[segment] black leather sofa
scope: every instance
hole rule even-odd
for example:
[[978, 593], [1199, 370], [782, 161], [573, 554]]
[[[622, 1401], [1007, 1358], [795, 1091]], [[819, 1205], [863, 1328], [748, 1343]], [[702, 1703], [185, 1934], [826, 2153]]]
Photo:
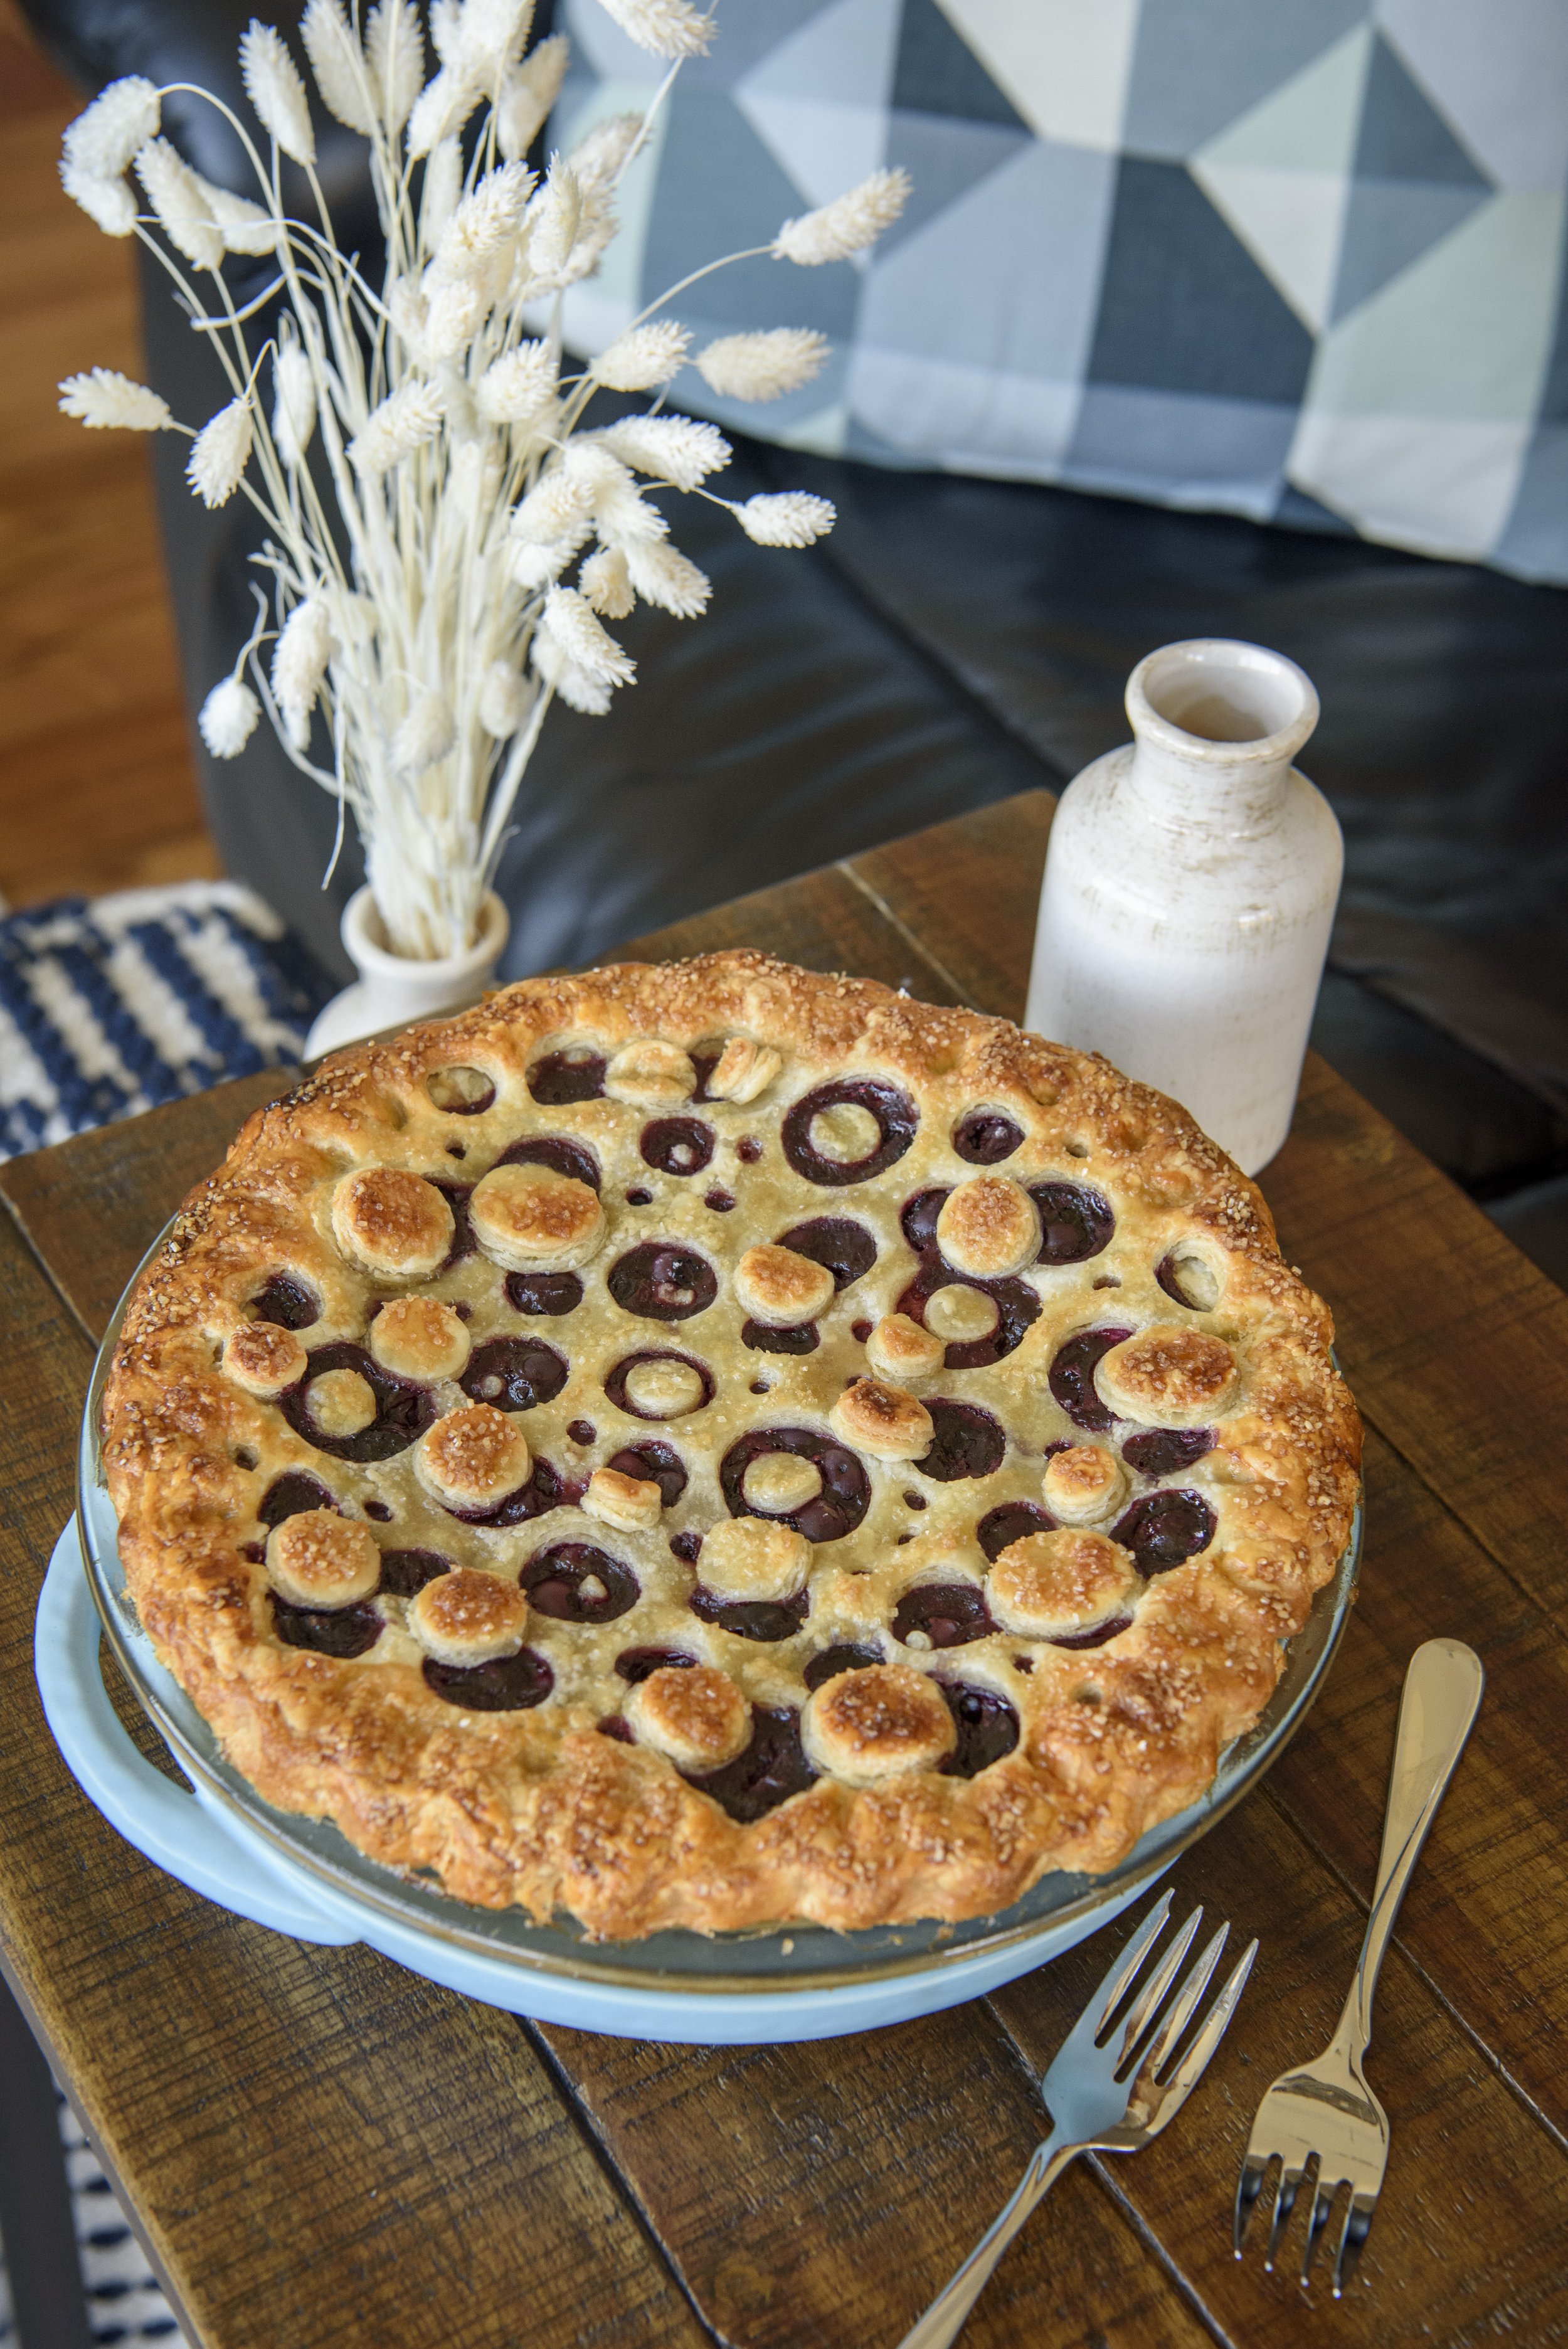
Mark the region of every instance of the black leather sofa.
[[[1568, 1275], [1568, 595], [1468, 566], [1427, 561], [1323, 529], [1274, 529], [1025, 485], [874, 469], [740, 442], [727, 489], [805, 485], [835, 500], [838, 529], [808, 554], [759, 550], [695, 500], [679, 515], [679, 541], [715, 579], [714, 609], [695, 627], [641, 609], [623, 631], [641, 677], [603, 720], [554, 711], [531, 768], [500, 878], [514, 917], [508, 975], [584, 957], [696, 908], [1034, 784], [1061, 785], [1088, 759], [1127, 738], [1120, 695], [1130, 666], [1161, 641], [1209, 633], [1253, 638], [1289, 652], [1317, 682], [1324, 720], [1303, 762], [1334, 803], [1346, 833], [1348, 874], [1315, 1037], [1326, 1055], [1478, 1198], [1561, 1281]], [[200, 761], [212, 827], [232, 871], [253, 882], [332, 968], [346, 975], [335, 914], [360, 874], [346, 858], [325, 897], [315, 885], [331, 843], [332, 804], [289, 767], [263, 730], [232, 767]], [[239, 98], [235, 50], [248, 0], [24, 0], [44, 45], [86, 89], [128, 70], [191, 79]], [[240, 503], [209, 517], [182, 486], [182, 443], [152, 447], [191, 707], [226, 667], [251, 609], [243, 568], [252, 526]], [[199, 421], [226, 396], [146, 257], [149, 377], [182, 417]], [[345, 241], [374, 240], [358, 140], [323, 119], [323, 171]], [[211, 111], [187, 100], [169, 109], [170, 131], [208, 175], [241, 185], [232, 136]]]

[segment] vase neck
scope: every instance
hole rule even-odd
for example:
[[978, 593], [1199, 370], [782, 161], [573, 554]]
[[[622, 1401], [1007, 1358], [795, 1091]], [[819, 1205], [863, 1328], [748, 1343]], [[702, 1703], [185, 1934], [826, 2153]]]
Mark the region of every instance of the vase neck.
[[1242, 642], [1209, 638], [1165, 647], [1139, 664], [1128, 684], [1127, 707], [1136, 742], [1127, 772], [1128, 786], [1151, 827], [1221, 841], [1266, 832], [1277, 822], [1285, 806], [1293, 759], [1313, 730], [1319, 711], [1315, 692], [1304, 672], [1284, 657]]

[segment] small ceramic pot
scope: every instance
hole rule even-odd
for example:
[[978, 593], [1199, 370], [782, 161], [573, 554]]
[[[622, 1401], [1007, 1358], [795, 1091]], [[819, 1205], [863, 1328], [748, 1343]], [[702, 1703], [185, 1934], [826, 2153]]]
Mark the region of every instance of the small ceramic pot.
[[1318, 697], [1305, 672], [1282, 655], [1241, 641], [1192, 639], [1154, 651], [1131, 673], [1125, 699], [1135, 743], [1096, 761], [1065, 792], [1052, 825], [1028, 999], [1027, 1025], [1048, 1038], [1103, 1054], [1126, 1073], [1177, 1099], [1249, 1174], [1264, 1165], [1281, 1146], [1289, 1126], [1340, 884], [1344, 852], [1338, 823], [1324, 797], [1291, 763], [1317, 724]]
[[510, 931], [510, 916], [493, 891], [484, 898], [479, 942], [462, 954], [424, 961], [403, 957], [391, 951], [370, 888], [359, 888], [345, 909], [340, 928], [345, 947], [362, 976], [330, 1000], [317, 1016], [306, 1039], [305, 1058], [313, 1060], [373, 1034], [463, 1009], [477, 1000], [490, 982]]

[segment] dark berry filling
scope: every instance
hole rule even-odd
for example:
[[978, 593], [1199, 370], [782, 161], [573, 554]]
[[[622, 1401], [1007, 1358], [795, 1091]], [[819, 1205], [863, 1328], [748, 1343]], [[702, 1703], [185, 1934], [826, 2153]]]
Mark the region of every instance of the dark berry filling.
[[393, 1511], [387, 1504], [376, 1499], [367, 1499], [364, 1505], [364, 1513], [367, 1518], [378, 1522], [389, 1522], [393, 1516]]
[[616, 1658], [614, 1669], [622, 1679], [630, 1684], [636, 1685], [648, 1679], [655, 1671], [665, 1668], [688, 1669], [696, 1666], [697, 1659], [686, 1651], [655, 1646], [645, 1646], [624, 1650]]
[[1085, 1260], [1101, 1253], [1109, 1243], [1115, 1229], [1114, 1216], [1107, 1202], [1091, 1189], [1058, 1181], [1050, 1181], [1030, 1186], [1029, 1194], [1038, 1209], [1042, 1229], [1042, 1244], [1037, 1262], [1059, 1265]]
[[1144, 1495], [1133, 1503], [1112, 1530], [1112, 1538], [1131, 1550], [1143, 1575], [1151, 1576], [1179, 1566], [1205, 1549], [1212, 1540], [1217, 1522], [1208, 1503], [1197, 1493], [1168, 1488]]
[[593, 1423], [584, 1419], [575, 1419], [568, 1423], [567, 1433], [570, 1440], [580, 1445], [590, 1445], [596, 1439], [596, 1429]]
[[804, 1590], [783, 1602], [733, 1600], [725, 1599], [698, 1585], [687, 1602], [699, 1619], [756, 1642], [774, 1643], [793, 1636], [807, 1618], [810, 1594]]
[[[861, 1458], [830, 1436], [809, 1429], [776, 1428], [749, 1431], [731, 1446], [720, 1463], [719, 1478], [724, 1499], [732, 1516], [752, 1515], [789, 1525], [814, 1543], [841, 1539], [855, 1529], [864, 1517], [871, 1497], [870, 1481]], [[745, 1499], [742, 1487], [746, 1472], [754, 1460], [776, 1452], [812, 1460], [822, 1479], [821, 1491], [797, 1509], [786, 1513], [755, 1509]]]
[[[788, 1162], [803, 1178], [824, 1186], [842, 1186], [872, 1179], [899, 1160], [911, 1146], [918, 1123], [918, 1113], [909, 1097], [895, 1087], [869, 1079], [845, 1079], [820, 1087], [791, 1106], [781, 1125], [781, 1142]], [[842, 1163], [824, 1157], [811, 1143], [810, 1128], [817, 1115], [842, 1103], [868, 1110], [880, 1129], [880, 1139], [864, 1158]]]
[[602, 1718], [595, 1725], [596, 1733], [621, 1743], [635, 1744], [634, 1734], [623, 1716], [617, 1714]]
[[681, 1177], [693, 1175], [706, 1168], [712, 1159], [717, 1138], [712, 1128], [703, 1122], [690, 1117], [671, 1117], [651, 1121], [643, 1130], [639, 1147], [644, 1162], [658, 1171]]
[[380, 1591], [394, 1596], [411, 1599], [427, 1583], [452, 1568], [453, 1560], [427, 1548], [387, 1550], [382, 1556]]
[[517, 1141], [500, 1154], [496, 1165], [519, 1164], [538, 1164], [570, 1179], [580, 1181], [597, 1194], [601, 1186], [601, 1172], [596, 1154], [585, 1145], [563, 1137], [539, 1137]]
[[1126, 1614], [1117, 1614], [1097, 1625], [1079, 1631], [1055, 1635], [1047, 1644], [1068, 1650], [1087, 1650], [1099, 1647], [1130, 1627], [1132, 1617]]
[[966, 1583], [933, 1583], [917, 1585], [903, 1595], [891, 1620], [893, 1638], [907, 1645], [912, 1632], [923, 1633], [932, 1649], [949, 1649], [991, 1635], [997, 1629], [989, 1613], [983, 1590], [976, 1585]]
[[1214, 1436], [1212, 1429], [1153, 1429], [1129, 1436], [1121, 1446], [1121, 1456], [1138, 1474], [1158, 1478], [1181, 1474], [1213, 1447]]
[[369, 1599], [335, 1609], [314, 1609], [292, 1605], [274, 1593], [271, 1595], [278, 1637], [288, 1645], [343, 1660], [366, 1653], [376, 1643], [382, 1628], [382, 1617]]
[[486, 1402], [504, 1412], [523, 1412], [551, 1402], [564, 1388], [569, 1373], [568, 1362], [558, 1351], [539, 1340], [497, 1337], [476, 1349], [459, 1381], [464, 1392], [473, 1401]]
[[1016, 1350], [1040, 1313], [1040, 1299], [1026, 1282], [1013, 1278], [987, 1280], [957, 1275], [943, 1264], [939, 1255], [931, 1253], [893, 1309], [925, 1326], [926, 1308], [931, 1298], [944, 1287], [969, 1287], [991, 1298], [998, 1309], [995, 1326], [985, 1338], [947, 1343], [944, 1366], [950, 1371], [988, 1367]]
[[604, 1392], [613, 1404], [629, 1415], [646, 1421], [658, 1419], [659, 1414], [639, 1409], [627, 1392], [627, 1379], [632, 1371], [643, 1363], [656, 1361], [677, 1361], [696, 1371], [703, 1382], [703, 1402], [696, 1408], [705, 1408], [713, 1399], [715, 1389], [713, 1375], [705, 1363], [688, 1355], [672, 1350], [654, 1349], [642, 1350], [624, 1358], [615, 1365], [604, 1381]]
[[273, 1275], [252, 1301], [249, 1308], [251, 1317], [294, 1331], [311, 1326], [320, 1318], [319, 1299], [306, 1285], [288, 1275]]
[[742, 1344], [749, 1350], [782, 1356], [799, 1356], [814, 1351], [820, 1344], [820, 1332], [815, 1323], [806, 1323], [789, 1328], [779, 1328], [748, 1318], [741, 1327]]
[[985, 1477], [999, 1468], [1006, 1452], [1006, 1437], [1000, 1423], [988, 1413], [974, 1405], [934, 1397], [927, 1405], [934, 1423], [934, 1443], [925, 1455], [913, 1464], [918, 1472], [935, 1481], [946, 1482]]
[[913, 1510], [923, 1511], [928, 1507], [929, 1504], [926, 1497], [913, 1490], [908, 1490], [903, 1495], [905, 1505]]
[[970, 1779], [1015, 1750], [1018, 1743], [1019, 1726], [1016, 1713], [1006, 1699], [990, 1691], [962, 1684], [937, 1683], [953, 1716], [958, 1738], [954, 1752], [940, 1765], [944, 1774]]
[[722, 1185], [715, 1185], [705, 1195], [705, 1205], [709, 1210], [718, 1213], [727, 1213], [732, 1211], [737, 1204], [734, 1195]]
[[976, 1538], [988, 1561], [994, 1564], [1003, 1551], [1015, 1541], [1054, 1529], [1055, 1520], [1041, 1505], [1024, 1500], [997, 1505], [982, 1518], [976, 1529]]
[[609, 1272], [607, 1286], [615, 1303], [629, 1314], [665, 1321], [682, 1320], [707, 1309], [717, 1294], [717, 1278], [706, 1258], [681, 1244], [669, 1241], [645, 1241], [619, 1257]]
[[302, 1471], [289, 1471], [275, 1480], [269, 1488], [256, 1511], [261, 1522], [272, 1529], [294, 1515], [318, 1509], [326, 1509], [340, 1513], [337, 1497], [315, 1477]]
[[745, 1164], [755, 1164], [760, 1160], [762, 1154], [762, 1143], [755, 1138], [748, 1136], [740, 1139], [737, 1145], [737, 1156]]
[[470, 1066], [456, 1066], [433, 1071], [426, 1079], [426, 1089], [434, 1105], [444, 1113], [461, 1116], [480, 1114], [493, 1105], [496, 1096], [496, 1084], [485, 1072]]
[[840, 1292], [867, 1273], [876, 1261], [877, 1248], [872, 1236], [859, 1223], [848, 1217], [819, 1216], [795, 1226], [783, 1234], [777, 1244], [818, 1263], [832, 1274], [836, 1289]]
[[732, 1818], [742, 1824], [755, 1820], [816, 1781], [800, 1744], [799, 1713], [793, 1709], [753, 1707], [753, 1735], [746, 1751], [721, 1770], [689, 1780], [700, 1790], [713, 1796]]
[[1086, 1330], [1068, 1340], [1058, 1350], [1051, 1365], [1048, 1382], [1052, 1394], [1068, 1417], [1078, 1426], [1090, 1432], [1104, 1432], [1113, 1424], [1115, 1416], [1099, 1398], [1094, 1383], [1094, 1371], [1106, 1352], [1133, 1334], [1128, 1328]]
[[812, 1658], [805, 1667], [802, 1676], [807, 1689], [813, 1692], [831, 1680], [844, 1673], [880, 1664], [882, 1661], [882, 1651], [867, 1647], [841, 1643], [823, 1651]]
[[[640, 1586], [629, 1568], [593, 1545], [567, 1540], [554, 1545], [535, 1556], [524, 1568], [520, 1581], [531, 1607], [546, 1617], [571, 1622], [593, 1624], [611, 1620], [631, 1609], [640, 1594]], [[584, 1594], [583, 1584], [594, 1577], [603, 1587], [603, 1595]]]
[[934, 1187], [911, 1195], [901, 1213], [901, 1226], [907, 1244], [916, 1255], [923, 1256], [937, 1249], [936, 1226], [942, 1208], [952, 1193], [948, 1188]]
[[999, 1112], [978, 1110], [968, 1112], [954, 1130], [952, 1140], [954, 1152], [967, 1163], [981, 1165], [995, 1165], [1015, 1154], [1024, 1140], [1023, 1131], [1012, 1118]]
[[606, 1059], [582, 1048], [545, 1055], [528, 1071], [528, 1085], [534, 1100], [546, 1106], [562, 1105], [603, 1097]]
[[696, 1075], [696, 1081], [691, 1098], [694, 1102], [704, 1103], [713, 1099], [708, 1090], [708, 1081], [722, 1055], [721, 1050], [692, 1050], [689, 1055]]
[[642, 1206], [651, 1204], [653, 1194], [644, 1186], [634, 1186], [628, 1189], [625, 1194], [626, 1203], [635, 1206]]
[[873, 1326], [870, 1319], [856, 1319], [851, 1326], [851, 1334], [856, 1342], [863, 1344], [871, 1336]]
[[471, 1227], [469, 1204], [473, 1186], [468, 1184], [428, 1178], [449, 1205], [453, 1216], [454, 1235], [452, 1246], [436, 1273], [438, 1278], [477, 1251], [478, 1242]]
[[673, 1555], [687, 1565], [694, 1565], [700, 1554], [703, 1537], [699, 1532], [686, 1530], [672, 1535], [668, 1546]]
[[427, 1659], [422, 1666], [425, 1681], [436, 1694], [448, 1702], [469, 1711], [503, 1712], [531, 1708], [549, 1697], [554, 1677], [545, 1658], [524, 1647], [515, 1654], [466, 1668]]
[[570, 1506], [580, 1500], [586, 1488], [586, 1479], [580, 1482], [562, 1477], [547, 1460], [535, 1459], [528, 1482], [489, 1510], [469, 1510], [449, 1507], [448, 1513], [463, 1522], [487, 1526], [506, 1526], [527, 1522], [558, 1506]]
[[[368, 1352], [353, 1343], [340, 1342], [315, 1350], [308, 1356], [304, 1378], [279, 1398], [280, 1408], [294, 1431], [322, 1453], [356, 1463], [380, 1462], [399, 1454], [421, 1436], [436, 1418], [436, 1403], [430, 1389], [396, 1376], [379, 1365]], [[324, 1373], [344, 1368], [356, 1372], [370, 1388], [377, 1405], [377, 1418], [367, 1426], [351, 1436], [329, 1436], [318, 1429], [310, 1415], [308, 1399], [310, 1383]]]
[[687, 1485], [687, 1475], [679, 1454], [669, 1444], [650, 1441], [617, 1452], [607, 1464], [614, 1472], [639, 1481], [656, 1483], [660, 1488], [663, 1508], [673, 1507]]
[[503, 1288], [508, 1303], [518, 1312], [532, 1318], [562, 1318], [574, 1310], [581, 1302], [584, 1291], [581, 1278], [573, 1271], [511, 1273], [507, 1274]]

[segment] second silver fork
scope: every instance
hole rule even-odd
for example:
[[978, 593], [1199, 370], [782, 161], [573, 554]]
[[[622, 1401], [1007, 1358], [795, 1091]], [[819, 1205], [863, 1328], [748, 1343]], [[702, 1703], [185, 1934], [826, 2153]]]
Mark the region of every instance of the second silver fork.
[[1084, 2150], [1134, 2152], [1149, 2143], [1173, 2117], [1201, 2076], [1231, 2020], [1259, 1946], [1252, 1941], [1180, 2057], [1176, 2054], [1220, 1959], [1230, 1928], [1222, 1924], [1177, 1988], [1177, 1977], [1197, 1932], [1203, 1910], [1192, 1912], [1145, 1984], [1120, 2013], [1170, 1917], [1172, 1893], [1167, 1889], [1111, 1967], [1039, 2084], [1054, 2127], [1029, 2163], [1020, 2185], [986, 2234], [900, 2345], [900, 2349], [949, 2349], [1003, 2253], [1064, 2168]]

